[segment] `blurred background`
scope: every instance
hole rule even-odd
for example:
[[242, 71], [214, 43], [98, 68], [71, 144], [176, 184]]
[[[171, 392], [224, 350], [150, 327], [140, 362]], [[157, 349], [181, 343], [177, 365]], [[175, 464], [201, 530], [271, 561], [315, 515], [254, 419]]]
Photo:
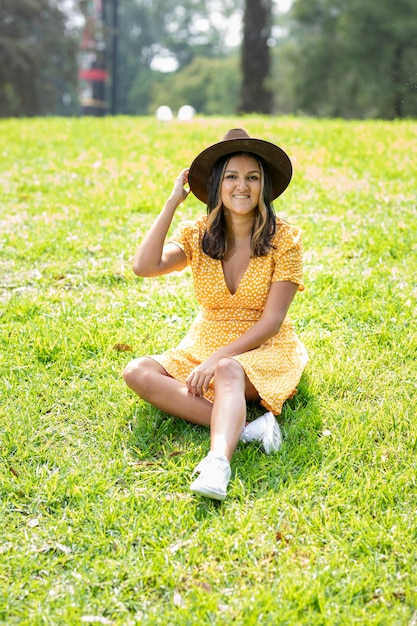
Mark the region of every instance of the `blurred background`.
[[223, 115], [239, 113], [294, 114], [325, 117], [394, 119], [417, 116], [417, 0], [186, 0], [182, 2], [175, 0], [0, 0], [0, 117], [57, 115], [66, 116], [91, 115], [154, 115], [159, 106], [164, 105], [176, 113], [183, 105], [189, 105], [200, 115]]

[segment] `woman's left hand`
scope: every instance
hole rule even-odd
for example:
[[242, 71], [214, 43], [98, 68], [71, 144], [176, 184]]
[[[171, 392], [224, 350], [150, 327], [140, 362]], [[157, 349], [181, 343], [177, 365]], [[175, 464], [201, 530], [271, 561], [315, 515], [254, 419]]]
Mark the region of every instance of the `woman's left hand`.
[[186, 380], [186, 385], [189, 392], [196, 396], [202, 396], [204, 391], [207, 391], [210, 383], [213, 378], [216, 366], [221, 357], [215, 353], [205, 361], [203, 362], [192, 371]]

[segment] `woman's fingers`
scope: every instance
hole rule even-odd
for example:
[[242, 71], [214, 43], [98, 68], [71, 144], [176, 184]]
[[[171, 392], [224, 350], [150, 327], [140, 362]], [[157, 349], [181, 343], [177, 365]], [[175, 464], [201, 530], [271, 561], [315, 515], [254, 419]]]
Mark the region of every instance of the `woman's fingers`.
[[210, 380], [212, 379], [212, 375], [208, 373], [204, 373], [193, 370], [185, 382], [190, 393], [193, 393], [193, 395], [203, 395], [203, 391], [207, 391], [209, 387]]
[[185, 200], [189, 194], [190, 190], [184, 188], [188, 183], [188, 176], [189, 168], [187, 168], [182, 170], [175, 180], [174, 187], [171, 196], [172, 197], [178, 198], [178, 201], [181, 202]]

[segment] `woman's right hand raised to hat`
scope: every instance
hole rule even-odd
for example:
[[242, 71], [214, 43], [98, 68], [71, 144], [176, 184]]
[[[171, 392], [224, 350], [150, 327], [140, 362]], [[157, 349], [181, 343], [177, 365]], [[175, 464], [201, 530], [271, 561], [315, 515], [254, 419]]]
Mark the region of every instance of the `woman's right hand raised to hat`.
[[189, 168], [184, 168], [175, 180], [174, 186], [169, 199], [177, 203], [177, 205], [181, 204], [188, 196], [191, 190], [185, 188], [186, 185], [188, 185], [188, 180]]
[[184, 252], [176, 245], [170, 242], [164, 243], [177, 207], [186, 199], [189, 194], [189, 189], [185, 189], [185, 185], [188, 185], [188, 177], [189, 169], [185, 168], [176, 178], [173, 189], [161, 212], [155, 220], [136, 251], [133, 263], [134, 272], [138, 275], [144, 277], [157, 276], [185, 268], [187, 259]]

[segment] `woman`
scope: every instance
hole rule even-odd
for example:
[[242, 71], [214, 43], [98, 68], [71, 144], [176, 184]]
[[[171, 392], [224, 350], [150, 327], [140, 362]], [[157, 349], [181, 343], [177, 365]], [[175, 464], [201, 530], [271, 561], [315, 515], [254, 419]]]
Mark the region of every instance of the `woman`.
[[[189, 169], [184, 169], [176, 180], [173, 190], [160, 214], [138, 248], [134, 260], [134, 271], [138, 276], [151, 277], [181, 270], [187, 265], [191, 266], [196, 297], [201, 308], [188, 333], [178, 346], [162, 354], [136, 359], [127, 366], [124, 372], [125, 381], [138, 395], [162, 411], [196, 424], [210, 426], [211, 444], [209, 453], [194, 470], [198, 475], [191, 485], [192, 492], [218, 500], [224, 500], [231, 473], [230, 462], [238, 441], [260, 440], [267, 454], [280, 446], [280, 431], [274, 415], [280, 413], [285, 400], [293, 396], [307, 360], [306, 352], [287, 317], [287, 312], [297, 291], [302, 289], [302, 245], [299, 231], [275, 215], [271, 203], [289, 184], [292, 173], [291, 163], [285, 152], [272, 143], [250, 137], [243, 129], [233, 129], [228, 132], [222, 141], [209, 147], [197, 156]], [[207, 205], [207, 215], [193, 222], [183, 223], [170, 241], [164, 241], [176, 209], [188, 197], [187, 182], [195, 196]], [[246, 425], [246, 401], [259, 401], [269, 412]]]

